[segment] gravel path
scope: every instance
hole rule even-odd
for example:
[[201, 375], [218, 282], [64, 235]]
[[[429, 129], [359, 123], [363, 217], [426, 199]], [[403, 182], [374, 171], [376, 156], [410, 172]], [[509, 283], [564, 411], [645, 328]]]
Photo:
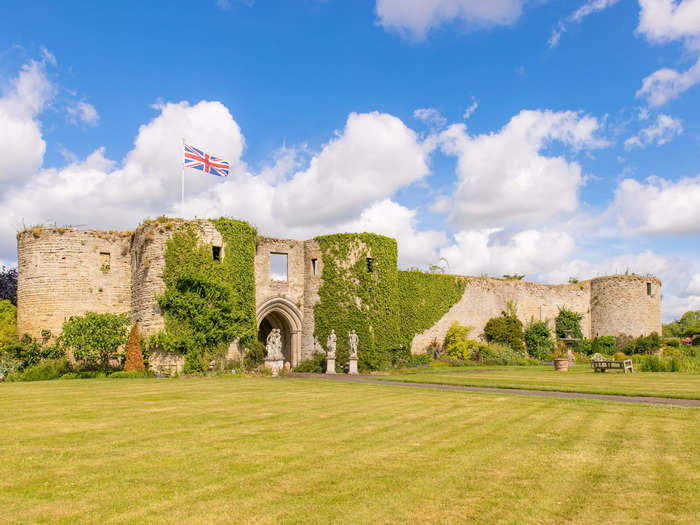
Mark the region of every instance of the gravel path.
[[587, 393], [554, 391], [533, 390], [510, 388], [476, 387], [471, 386], [391, 381], [382, 380], [371, 376], [351, 376], [344, 374], [326, 374], [296, 373], [291, 377], [322, 379], [337, 381], [383, 385], [458, 391], [485, 392], [546, 397], [596, 399], [595, 400], [611, 401], [636, 404], [647, 404], [670, 405], [688, 407], [700, 407], [700, 400], [641, 396], [629, 396]]

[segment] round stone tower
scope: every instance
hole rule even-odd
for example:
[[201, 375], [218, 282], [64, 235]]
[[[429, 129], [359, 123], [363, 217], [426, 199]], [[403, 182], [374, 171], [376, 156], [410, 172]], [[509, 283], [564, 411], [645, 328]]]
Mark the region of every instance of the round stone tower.
[[647, 277], [633, 274], [602, 277], [591, 279], [591, 337], [607, 335], [618, 335], [622, 334], [634, 336], [647, 335], [653, 332], [661, 333], [662, 326], [661, 311], [661, 281], [654, 277]]

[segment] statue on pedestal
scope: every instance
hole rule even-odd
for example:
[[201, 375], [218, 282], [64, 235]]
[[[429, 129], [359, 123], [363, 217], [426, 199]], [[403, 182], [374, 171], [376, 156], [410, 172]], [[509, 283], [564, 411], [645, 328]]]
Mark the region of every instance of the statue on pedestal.
[[350, 352], [350, 359], [358, 359], [357, 349], [359, 338], [353, 329], [348, 335], [349, 344]]
[[337, 338], [335, 333], [333, 329], [332, 329], [328, 337], [327, 342], [327, 359], [335, 359], [336, 351], [336, 342]]
[[282, 352], [282, 338], [280, 329], [275, 328], [267, 335], [266, 344], [267, 356], [265, 359], [266, 366], [273, 370], [273, 375], [277, 375], [278, 371], [284, 366], [284, 358]]

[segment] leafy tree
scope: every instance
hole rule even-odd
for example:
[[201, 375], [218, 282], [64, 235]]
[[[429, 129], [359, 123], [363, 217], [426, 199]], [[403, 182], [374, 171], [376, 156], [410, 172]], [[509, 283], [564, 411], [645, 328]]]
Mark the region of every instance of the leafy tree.
[[700, 334], [700, 310], [691, 311], [693, 310], [684, 313], [679, 320], [663, 325], [663, 337], [692, 337], [697, 334]]
[[6, 347], [17, 342], [16, 308], [9, 300], [4, 300], [0, 300], [0, 352], [5, 347]]
[[59, 338], [60, 344], [65, 350], [71, 350], [75, 359], [82, 361], [87, 368], [109, 368], [109, 361], [116, 358], [119, 347], [127, 344], [127, 333], [130, 323], [128, 314], [116, 314], [87, 312], [84, 316], [72, 316], [64, 323], [62, 333]]
[[566, 338], [566, 331], [571, 330], [572, 332], [572, 337], [582, 339], [583, 335], [580, 323], [583, 318], [583, 314], [569, 310], [565, 308], [560, 308], [559, 312], [555, 320], [556, 332], [557, 337], [561, 339]]
[[531, 321], [527, 327], [524, 334], [524, 338], [529, 355], [537, 359], [542, 360], [546, 359], [555, 349], [555, 343], [551, 336], [551, 332], [546, 321]]
[[519, 274], [515, 273], [517, 274], [503, 274], [503, 278], [507, 280], [521, 280], [524, 278], [524, 274]]
[[10, 268], [3, 266], [0, 270], [0, 300], [7, 300], [16, 306], [17, 302], [17, 291], [18, 273], [17, 268]]

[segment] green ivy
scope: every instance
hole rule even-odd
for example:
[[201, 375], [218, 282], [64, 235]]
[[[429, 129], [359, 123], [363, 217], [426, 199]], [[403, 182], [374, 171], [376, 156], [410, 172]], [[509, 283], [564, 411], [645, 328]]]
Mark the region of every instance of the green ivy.
[[391, 364], [393, 353], [398, 349], [400, 342], [398, 291], [397, 246], [395, 239], [368, 233], [355, 234], [338, 234], [316, 237], [322, 251], [323, 267], [323, 280], [319, 290], [320, 301], [314, 306], [315, 324], [315, 335], [324, 347], [331, 329], [335, 330], [337, 337], [336, 363], [339, 367], [347, 363], [349, 351], [348, 334], [353, 328], [359, 336], [358, 354], [360, 370], [388, 368]]
[[213, 260], [211, 245], [201, 242], [194, 224], [184, 223], [166, 243], [164, 276], [165, 292], [156, 298], [165, 316], [165, 330], [154, 337], [150, 346], [158, 346], [167, 351], [177, 351], [185, 354], [185, 369], [187, 373], [200, 372], [206, 367], [208, 358], [213, 354], [222, 354], [235, 338], [240, 338], [241, 347], [251, 347], [256, 339], [257, 326], [256, 321], [254, 263], [256, 244], [256, 230], [245, 222], [223, 218], [211, 221], [223, 237], [223, 256], [221, 260]]
[[400, 331], [401, 343], [409, 349], [414, 336], [430, 328], [460, 300], [464, 293], [466, 282], [464, 277], [427, 273], [414, 270], [398, 271], [398, 283], [400, 315]]

